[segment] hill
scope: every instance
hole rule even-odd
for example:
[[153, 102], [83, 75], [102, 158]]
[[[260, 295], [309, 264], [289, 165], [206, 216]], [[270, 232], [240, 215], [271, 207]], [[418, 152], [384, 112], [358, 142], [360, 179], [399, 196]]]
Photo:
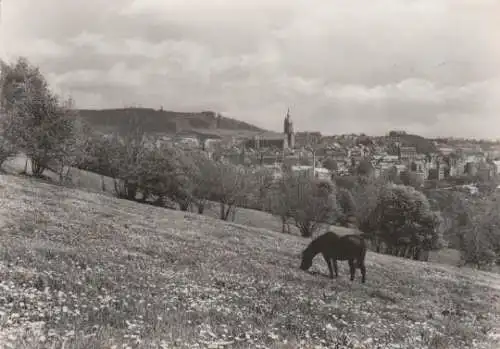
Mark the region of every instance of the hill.
[[157, 110], [150, 108], [123, 108], [119, 109], [106, 109], [98, 110], [82, 109], [78, 110], [81, 117], [91, 125], [102, 131], [109, 131], [126, 132], [135, 118], [139, 120], [145, 132], [150, 132], [173, 133], [182, 131], [199, 130], [210, 130], [215, 133], [217, 129], [223, 130], [263, 132], [264, 130], [248, 123], [227, 117], [222, 117], [218, 121], [216, 114], [210, 111], [195, 113], [187, 113], [161, 110]]
[[437, 148], [432, 141], [421, 136], [412, 134], [400, 135], [400, 139], [402, 146], [411, 146], [416, 147], [417, 153], [426, 154], [433, 153], [437, 152]]
[[[359, 282], [359, 270], [355, 283], [349, 281], [346, 263], [340, 263], [340, 279], [331, 280], [321, 275], [302, 272], [298, 268], [300, 252], [309, 241], [297, 237], [220, 221], [209, 217], [152, 207], [80, 190], [59, 187], [28, 178], [0, 175], [0, 220], [2, 224], [0, 238], [0, 344], [12, 343], [17, 348], [43, 348], [42, 342], [66, 342], [66, 348], [121, 347], [122, 342], [138, 348], [213, 348], [220, 347], [243, 348], [317, 348], [328, 347], [347, 348], [495, 348], [490, 333], [498, 332], [500, 279], [494, 274], [406, 260], [369, 252], [367, 257], [368, 279], [364, 285]], [[326, 275], [326, 264], [317, 256], [312, 270]], [[357, 346], [346, 342], [360, 342]]]
[[434, 153], [437, 152], [437, 148], [431, 139], [427, 139], [421, 136], [398, 131], [391, 131], [386, 138], [390, 140], [393, 137], [397, 137], [402, 146], [407, 147], [416, 147], [417, 153], [424, 154]]

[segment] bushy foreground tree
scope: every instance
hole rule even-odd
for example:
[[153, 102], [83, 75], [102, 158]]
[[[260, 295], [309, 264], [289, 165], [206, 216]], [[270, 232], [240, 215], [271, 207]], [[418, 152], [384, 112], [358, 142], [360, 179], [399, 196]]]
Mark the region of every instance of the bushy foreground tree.
[[24, 152], [31, 162], [33, 176], [42, 176], [45, 169], [52, 169], [59, 173], [62, 180], [65, 166], [74, 165], [80, 145], [79, 134], [71, 100], [63, 101], [51, 91], [45, 79], [37, 67], [32, 66], [25, 58], [19, 58], [15, 64], [1, 63], [1, 74], [0, 81], [2, 94], [0, 98], [2, 105], [3, 115], [1, 122], [2, 137], [15, 149]]
[[445, 244], [442, 234], [440, 214], [431, 210], [429, 202], [424, 194], [411, 187], [402, 185], [388, 184], [381, 192], [377, 205], [371, 214], [369, 220], [369, 224], [372, 231], [372, 237], [379, 252], [384, 244], [386, 253], [420, 260], [423, 252], [442, 248]]

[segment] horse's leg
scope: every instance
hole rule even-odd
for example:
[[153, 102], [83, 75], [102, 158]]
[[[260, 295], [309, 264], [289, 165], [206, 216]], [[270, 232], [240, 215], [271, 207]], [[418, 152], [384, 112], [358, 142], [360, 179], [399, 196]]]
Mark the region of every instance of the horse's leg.
[[333, 271], [331, 263], [331, 259], [325, 254], [323, 254], [324, 259], [327, 264], [329, 271], [331, 280], [332, 278], [333, 280]]
[[354, 261], [353, 259], [349, 259], [348, 261], [350, 270], [350, 280], [353, 281], [354, 281], [355, 271], [355, 266]]
[[362, 283], [365, 283], [366, 275], [366, 269], [364, 261], [364, 259], [359, 259], [358, 264], [361, 271], [362, 279]]
[[338, 278], [338, 264], [336, 259], [333, 259], [334, 270], [335, 272], [335, 277]]

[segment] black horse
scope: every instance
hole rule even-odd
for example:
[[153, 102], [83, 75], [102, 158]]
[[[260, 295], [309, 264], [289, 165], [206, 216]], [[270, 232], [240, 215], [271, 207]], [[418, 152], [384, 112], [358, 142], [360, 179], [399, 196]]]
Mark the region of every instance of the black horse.
[[305, 271], [311, 267], [313, 259], [318, 253], [322, 254], [328, 266], [331, 278], [333, 279], [333, 269], [335, 272], [335, 277], [338, 277], [338, 269], [337, 260], [348, 260], [350, 271], [350, 281], [354, 280], [356, 266], [361, 270], [362, 279], [362, 283], [365, 283], [366, 276], [365, 259], [367, 248], [363, 235], [352, 235], [338, 236], [333, 232], [329, 231], [313, 240], [302, 253], [302, 261], [299, 268]]

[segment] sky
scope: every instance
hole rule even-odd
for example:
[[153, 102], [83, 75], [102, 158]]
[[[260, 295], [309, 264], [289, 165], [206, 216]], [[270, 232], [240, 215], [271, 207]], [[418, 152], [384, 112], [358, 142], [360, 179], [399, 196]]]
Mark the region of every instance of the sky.
[[457, 136], [500, 139], [500, 0], [144, 0], [1, 0], [2, 16], [0, 39], [0, 57], [9, 61], [23, 55], [40, 68], [55, 91], [64, 96], [72, 95], [78, 108], [114, 108], [139, 106], [181, 111], [211, 110], [273, 130], [282, 130], [284, 115], [289, 107], [296, 131], [319, 131], [325, 134], [355, 133], [384, 134], [391, 129], [402, 129], [425, 136]]

